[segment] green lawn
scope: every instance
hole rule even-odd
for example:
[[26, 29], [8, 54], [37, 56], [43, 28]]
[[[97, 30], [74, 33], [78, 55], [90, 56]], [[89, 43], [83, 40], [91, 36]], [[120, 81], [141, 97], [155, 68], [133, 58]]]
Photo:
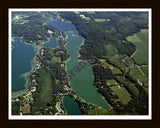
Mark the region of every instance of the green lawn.
[[117, 95], [119, 99], [124, 105], [128, 103], [131, 99], [131, 96], [125, 88], [123, 87], [118, 88], [118, 86], [113, 86], [111, 87], [110, 87], [113, 92]]
[[141, 65], [144, 64], [148, 64], [148, 33], [138, 32], [140, 33], [137, 33], [132, 36], [127, 37], [128, 40], [135, 44], [138, 49], [138, 51], [133, 57], [133, 58], [136, 62], [136, 63]]

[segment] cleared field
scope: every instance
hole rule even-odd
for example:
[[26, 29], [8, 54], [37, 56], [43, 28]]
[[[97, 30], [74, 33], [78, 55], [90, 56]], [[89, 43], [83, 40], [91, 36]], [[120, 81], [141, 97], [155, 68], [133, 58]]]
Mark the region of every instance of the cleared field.
[[53, 56], [51, 60], [51, 62], [55, 62], [53, 63], [58, 62], [60, 63], [61, 62], [61, 58], [59, 57], [57, 57]]
[[148, 77], [148, 69], [149, 71], [148, 66], [141, 66], [140, 68], [147, 77]]
[[117, 115], [117, 114], [113, 109], [109, 110], [105, 110], [101, 108], [97, 107], [93, 108], [95, 109], [89, 109], [88, 114], [89, 115]]
[[28, 20], [18, 19], [13, 21], [15, 25], [16, 24], [24, 24], [30, 22]]
[[135, 44], [138, 49], [138, 51], [133, 57], [133, 58], [136, 62], [136, 63], [141, 65], [144, 64], [148, 64], [148, 33], [140, 32], [138, 33], [137, 33], [132, 36], [127, 37], [128, 40]]
[[141, 33], [142, 31], [145, 35], [146, 34], [148, 33], [148, 29], [141, 29]]
[[132, 42], [141, 42], [141, 41], [137, 35], [135, 34], [132, 36], [128, 36], [127, 39], [128, 40]]
[[129, 56], [128, 58], [127, 56], [126, 61], [129, 65], [133, 65], [134, 63], [134, 62]]
[[124, 62], [121, 61], [121, 57], [119, 57], [115, 55], [115, 56], [108, 57], [111, 63], [113, 63], [119, 67], [124, 68], [126, 67], [124, 63]]
[[105, 59], [98, 59], [101, 61], [101, 65], [105, 68], [110, 68], [113, 74], [116, 75], [122, 74], [122, 72], [120, 71], [121, 70], [107, 63]]
[[107, 85], [115, 85], [117, 82], [113, 79], [109, 80], [106, 81]]
[[88, 14], [95, 14], [95, 11], [87, 11]]
[[113, 92], [117, 95], [119, 99], [124, 105], [128, 103], [131, 99], [131, 96], [128, 92], [124, 87], [120, 87], [120, 88], [117, 86], [114, 86], [110, 87]]
[[123, 73], [121, 72], [120, 69], [114, 67], [114, 68], [111, 69], [111, 70], [114, 75], [118, 75]]
[[42, 102], [46, 102], [50, 103], [50, 101], [52, 98], [51, 94], [52, 92], [52, 86], [51, 88], [52, 84], [52, 78], [51, 80], [50, 75], [44, 74], [41, 81], [42, 83], [41, 84], [43, 85], [40, 93], [40, 100], [41, 98]]
[[134, 79], [135, 79], [140, 83], [146, 83], [147, 81], [147, 79], [144, 75], [138, 68], [139, 67], [135, 67], [133, 68], [132, 68], [130, 72], [130, 76]]
[[29, 114], [31, 110], [31, 106], [25, 106], [21, 108], [23, 109], [22, 110], [23, 114]]
[[119, 82], [119, 83], [124, 84], [125, 88], [129, 90], [131, 94], [138, 95], [139, 94], [139, 90], [137, 88], [132, 82], [128, 81], [125, 77], [121, 76], [118, 76], [116, 77]]
[[122, 57], [119, 53], [117, 48], [113, 45], [111, 44], [107, 44], [109, 45], [105, 45], [107, 53], [106, 56], [102, 56], [105, 58], [105, 57], [109, 59], [111, 63], [113, 63], [119, 67], [125, 67], [125, 66], [124, 62], [121, 61], [121, 57]]
[[94, 19], [96, 23], [97, 22], [101, 22], [110, 21], [110, 19]]

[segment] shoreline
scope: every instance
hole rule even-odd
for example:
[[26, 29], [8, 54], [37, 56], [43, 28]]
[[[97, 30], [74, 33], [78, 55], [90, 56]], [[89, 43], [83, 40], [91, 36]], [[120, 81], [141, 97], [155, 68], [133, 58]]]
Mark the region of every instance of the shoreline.
[[[28, 92], [28, 88], [29, 78], [30, 73], [32, 73], [35, 67], [36, 63], [36, 58], [35, 60], [36, 56], [37, 55], [38, 55], [40, 50], [42, 47], [43, 46], [38, 46], [31, 44], [27, 44], [29, 43], [24, 42], [21, 40], [20, 39], [21, 42], [27, 45], [29, 45], [33, 47], [34, 49], [34, 50], [35, 54], [33, 58], [30, 62], [31, 70], [20, 75], [23, 77], [24, 77], [25, 81], [24, 88], [23, 90], [15, 91], [17, 92], [12, 92], [12, 89], [11, 92], [11, 98], [15, 98], [20, 96], [27, 92]], [[12, 37], [14, 41], [14, 38], [23, 38], [21, 37]], [[39, 47], [39, 49], [35, 49], [37, 47]]]

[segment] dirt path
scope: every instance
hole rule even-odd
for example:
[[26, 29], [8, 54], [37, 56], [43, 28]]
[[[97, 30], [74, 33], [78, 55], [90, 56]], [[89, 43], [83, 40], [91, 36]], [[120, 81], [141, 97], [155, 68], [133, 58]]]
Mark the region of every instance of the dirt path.
[[141, 73], [145, 76], [145, 75], [142, 70], [141, 70], [139, 66], [137, 66], [137, 67]]
[[138, 51], [138, 49], [136, 49], [136, 51], [132, 54], [131, 59]]

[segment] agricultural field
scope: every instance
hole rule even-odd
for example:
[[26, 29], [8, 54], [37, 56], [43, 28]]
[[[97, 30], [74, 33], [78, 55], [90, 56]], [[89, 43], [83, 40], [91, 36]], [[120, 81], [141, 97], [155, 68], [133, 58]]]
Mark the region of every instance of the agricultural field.
[[140, 68], [143, 72], [145, 75], [146, 76], [148, 77], [148, 65], [144, 65], [146, 66], [141, 66]]
[[112, 72], [113, 75], [121, 75], [122, 73], [120, 70], [120, 69], [113, 67], [114, 68], [110, 68]]
[[95, 22], [101, 22], [110, 21], [110, 19], [94, 19]]
[[109, 110], [105, 110], [101, 108], [97, 107], [93, 108], [95, 109], [91, 109], [88, 111], [88, 115], [117, 115], [117, 114], [113, 109]]
[[43, 103], [44, 102], [48, 103], [46, 102], [50, 103], [50, 101], [52, 98], [53, 97], [49, 94], [53, 93], [51, 92], [52, 90], [52, 81], [51, 77], [47, 74], [44, 74], [41, 81], [42, 83], [41, 84], [43, 85], [40, 93], [40, 99]]
[[31, 109], [31, 106], [26, 106], [22, 107], [22, 110], [23, 114], [27, 114], [30, 113]]
[[88, 14], [95, 14], [95, 11], [87, 11]]
[[145, 33], [143, 34], [148, 34], [148, 29], [141, 29], [141, 32]]
[[142, 83], [146, 84], [148, 80], [147, 79], [145, 75], [140, 68], [141, 67], [133, 67], [135, 68], [131, 68], [130, 75], [133, 79], [137, 80], [140, 84]]
[[123, 73], [120, 71], [121, 70], [107, 63], [105, 59], [98, 59], [101, 61], [101, 65], [105, 68], [110, 68], [112, 72], [114, 75], [119, 75]]
[[124, 105], [128, 103], [131, 99], [131, 96], [128, 92], [124, 87], [112, 86], [110, 87], [113, 92], [117, 95], [119, 99]]
[[142, 32], [137, 33], [132, 36], [127, 37], [127, 41], [128, 40], [135, 44], [138, 50], [137, 52], [133, 57], [133, 58], [136, 62], [136, 63], [140, 65], [144, 64], [148, 64], [148, 33], [146, 33], [146, 30], [142, 30], [144, 31]]
[[135, 94], [133, 95], [138, 95], [139, 93], [139, 91], [135, 85], [136, 84], [134, 84], [126, 79], [126, 78], [122, 76], [118, 76], [116, 77], [119, 82], [120, 84], [121, 82], [121, 86], [123, 84], [126, 89], [130, 91], [130, 93]]
[[133, 65], [134, 63], [134, 62], [129, 56], [128, 58], [127, 56], [126, 61], [129, 65]]
[[119, 84], [113, 79], [109, 80], [106, 81], [107, 85], [112, 85]]

